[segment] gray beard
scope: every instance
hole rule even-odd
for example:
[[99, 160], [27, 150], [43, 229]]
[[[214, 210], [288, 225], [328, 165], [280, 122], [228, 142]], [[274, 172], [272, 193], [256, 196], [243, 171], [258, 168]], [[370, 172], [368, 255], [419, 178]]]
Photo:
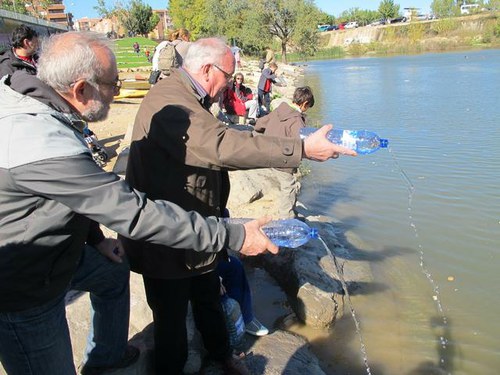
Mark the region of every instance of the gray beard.
[[98, 94], [97, 96], [87, 109], [81, 113], [83, 119], [88, 122], [95, 122], [103, 120], [107, 117], [109, 110], [109, 104], [104, 104], [101, 96]]

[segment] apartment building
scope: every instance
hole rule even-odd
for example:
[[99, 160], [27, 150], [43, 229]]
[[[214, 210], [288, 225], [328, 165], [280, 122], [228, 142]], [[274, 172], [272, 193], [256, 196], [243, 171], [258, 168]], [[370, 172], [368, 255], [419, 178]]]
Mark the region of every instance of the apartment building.
[[46, 2], [42, 2], [38, 0], [31, 0], [26, 3], [26, 8], [30, 14], [36, 17], [44, 18], [48, 21], [71, 27], [73, 26], [72, 17], [71, 13], [65, 13], [65, 5], [63, 4], [63, 0], [52, 0], [48, 5]]

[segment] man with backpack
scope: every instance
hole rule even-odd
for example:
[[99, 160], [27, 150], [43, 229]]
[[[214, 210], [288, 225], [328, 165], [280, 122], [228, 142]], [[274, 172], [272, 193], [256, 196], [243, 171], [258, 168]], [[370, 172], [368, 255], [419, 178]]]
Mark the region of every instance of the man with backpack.
[[182, 65], [183, 59], [187, 52], [191, 43], [190, 42], [190, 32], [186, 29], [182, 28], [172, 33], [170, 40], [161, 42], [156, 48], [152, 60], [152, 72], [148, 83], [154, 84], [159, 80], [170, 75], [170, 68], [176, 68]]

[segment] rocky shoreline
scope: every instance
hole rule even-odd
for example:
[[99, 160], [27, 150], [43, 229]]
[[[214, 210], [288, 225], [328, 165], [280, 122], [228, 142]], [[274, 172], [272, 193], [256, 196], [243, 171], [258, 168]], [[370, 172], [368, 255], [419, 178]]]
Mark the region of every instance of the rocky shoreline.
[[[282, 249], [276, 257], [268, 254], [244, 260], [254, 299], [254, 305], [257, 317], [270, 328], [270, 335], [258, 338], [245, 334], [245, 348], [249, 354], [244, 360], [253, 374], [326, 374], [319, 360], [313, 353], [306, 339], [287, 330], [290, 325], [298, 321], [318, 329], [328, 329], [344, 312], [342, 288], [338, 276], [343, 276], [351, 289], [371, 279], [366, 263], [353, 261], [337, 239], [334, 219], [315, 216], [302, 208], [301, 212], [309, 225], [317, 227], [326, 244], [336, 255], [343, 275], [339, 275], [333, 257], [320, 241], [312, 241], [297, 250]], [[268, 170], [261, 170], [230, 172], [232, 188], [228, 206], [233, 217], [257, 217], [267, 214], [276, 214], [275, 199], [279, 189]], [[138, 363], [126, 369], [115, 371], [117, 375], [137, 375], [152, 374], [150, 366], [153, 343], [151, 312], [147, 304], [140, 275], [131, 273], [131, 319], [129, 331], [130, 342], [141, 350], [141, 357]], [[112, 104], [109, 119], [92, 126], [92, 130], [96, 133], [113, 158], [106, 168], [121, 173], [124, 165], [115, 157], [128, 147], [132, 124], [141, 99], [124, 99]], [[89, 299], [86, 294], [71, 302], [67, 308], [76, 366], [81, 362], [89, 325]], [[204, 353], [199, 335], [194, 328], [194, 323], [190, 317], [188, 324], [190, 347], [189, 359], [185, 371], [188, 375], [197, 373]], [[279, 64], [279, 73], [283, 74], [288, 83], [287, 87], [276, 87], [275, 92], [285, 99], [290, 99], [295, 88], [301, 81], [303, 70], [299, 67]], [[243, 73], [249, 87], [255, 87], [260, 75], [256, 62], [244, 61]], [[220, 369], [211, 368], [205, 374], [220, 374]], [[116, 236], [112, 231], [106, 230], [108, 236]]]

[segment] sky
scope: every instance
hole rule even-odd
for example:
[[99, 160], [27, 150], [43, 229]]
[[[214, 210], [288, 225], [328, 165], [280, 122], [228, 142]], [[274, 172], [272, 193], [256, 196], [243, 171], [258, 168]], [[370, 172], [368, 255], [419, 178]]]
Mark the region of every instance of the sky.
[[[353, 8], [377, 10], [381, 0], [315, 0], [316, 5], [322, 10], [331, 15], [337, 16], [344, 11]], [[64, 0], [64, 4], [66, 7], [66, 12], [71, 12], [78, 19], [86, 16], [90, 18], [98, 17], [97, 12], [92, 8], [97, 5], [97, 0]], [[432, 0], [395, 0], [395, 3], [400, 5], [401, 10], [406, 7], [413, 7], [420, 8], [420, 13], [425, 14], [430, 12], [430, 4]], [[164, 0], [143, 0], [143, 2], [148, 4], [154, 9], [166, 9], [168, 1]], [[109, 0], [105, 1], [108, 5], [112, 5], [115, 1]]]

